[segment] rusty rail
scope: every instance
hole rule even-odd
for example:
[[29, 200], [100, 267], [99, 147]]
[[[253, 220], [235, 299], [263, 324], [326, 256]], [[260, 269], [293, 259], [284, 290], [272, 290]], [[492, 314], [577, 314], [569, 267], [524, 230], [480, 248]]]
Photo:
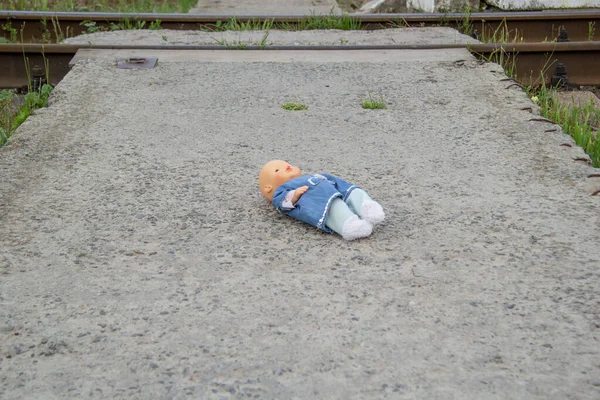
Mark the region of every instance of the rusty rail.
[[[600, 40], [600, 10], [570, 10], [562, 11], [507, 12], [447, 13], [355, 14], [348, 16], [331, 15], [326, 17], [334, 19], [350, 17], [360, 23], [362, 29], [372, 30], [393, 27], [447, 26], [460, 29], [468, 25], [470, 33], [485, 41], [505, 41], [505, 39], [528, 42], [552, 41], [558, 38], [563, 28], [568, 34], [568, 40], [573, 41]], [[89, 28], [86, 23], [94, 23], [94, 29], [108, 29], [125, 25], [150, 27], [151, 23], [160, 21], [160, 27], [164, 29], [193, 30], [205, 29], [212, 30], [217, 29], [217, 21], [226, 22], [235, 16], [233, 15], [154, 14], [134, 13], [82, 13], [46, 12], [20, 12], [0, 11], [0, 32], [7, 40], [21, 39], [21, 33], [24, 42], [55, 42], [63, 38], [85, 33]], [[238, 22], [259, 21], [272, 21], [276, 28], [282, 24], [293, 25], [314, 16], [292, 15], [236, 15]]]
[[[568, 84], [580, 86], [593, 86], [600, 85], [600, 70], [597, 66], [597, 62], [600, 58], [600, 41], [592, 42], [491, 44], [407, 45], [358, 45], [312, 46], [271, 46], [264, 48], [257, 46], [249, 46], [244, 49], [252, 51], [259, 50], [271, 51], [280, 50], [381, 50], [400, 51], [404, 49], [422, 50], [433, 49], [466, 48], [480, 58], [494, 60], [494, 56], [501, 56], [516, 68], [517, 80], [524, 85], [541, 84], [542, 72], [546, 83], [550, 83], [553, 76], [557, 74], [557, 68], [560, 64], [564, 67]], [[165, 46], [143, 45], [113, 45], [13, 44], [0, 44], [0, 65], [7, 66], [0, 71], [0, 88], [20, 88], [26, 86], [28, 81], [26, 64], [28, 62], [30, 73], [44, 73], [47, 65], [50, 72], [49, 81], [54, 84], [58, 83], [69, 70], [69, 62], [79, 49], [124, 49], [159, 50], [163, 49], [184, 51], [197, 50], [232, 50], [226, 46], [212, 45], [173, 45]]]

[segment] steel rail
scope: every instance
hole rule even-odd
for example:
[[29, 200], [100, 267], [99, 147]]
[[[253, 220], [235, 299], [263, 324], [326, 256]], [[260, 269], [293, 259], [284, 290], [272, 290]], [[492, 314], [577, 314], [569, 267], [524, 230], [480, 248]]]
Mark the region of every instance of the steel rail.
[[[450, 26], [456, 28], [469, 24], [474, 34], [480, 38], [500, 40], [500, 37], [520, 41], [533, 42], [552, 41], [558, 37], [562, 28], [567, 31], [569, 40], [578, 41], [600, 39], [600, 10], [590, 10], [511, 12], [444, 13], [411, 13], [328, 15], [327, 18], [338, 19], [350, 17], [361, 24], [361, 28], [371, 30], [392, 27]], [[0, 24], [3, 28], [3, 34], [6, 39], [11, 39], [11, 35], [22, 32], [24, 41], [32, 42], [50, 38], [55, 41], [63, 37], [74, 36], [85, 32], [88, 28], [82, 24], [87, 21], [94, 22], [97, 29], [110, 29], [111, 25], [143, 23], [146, 28], [153, 22], [160, 21], [161, 28], [184, 30], [216, 29], [218, 21], [225, 22], [233, 18], [240, 22], [259, 21], [270, 21], [277, 25], [286, 24], [293, 26], [308, 18], [315, 18], [310, 15], [213, 15], [181, 14], [121, 13], [106, 13], [26, 12], [0, 11]]]
[[116, 50], [162, 50], [197, 51], [201, 50], [264, 51], [291, 50], [301, 51], [308, 50], [334, 50], [338, 51], [351, 50], [379, 50], [398, 51], [410, 49], [415, 50], [449, 49], [464, 48], [483, 59], [490, 59], [502, 55], [509, 64], [514, 62], [519, 82], [526, 85], [541, 83], [542, 72], [547, 84], [557, 72], [557, 67], [560, 63], [565, 67], [569, 83], [573, 85], [584, 86], [600, 85], [600, 70], [597, 66], [597, 61], [600, 57], [600, 41], [593, 42], [544, 43], [487, 44], [397, 45], [275, 46], [262, 47], [258, 46], [248, 46], [241, 50], [233, 50], [229, 47], [217, 45], [97, 45], [83, 44], [75, 45], [53, 44], [0, 44], [0, 65], [7, 66], [0, 71], [0, 88], [18, 88], [26, 86], [28, 81], [26, 62], [32, 75], [43, 75], [47, 65], [50, 75], [50, 83], [57, 84], [69, 70], [69, 63], [79, 49]]

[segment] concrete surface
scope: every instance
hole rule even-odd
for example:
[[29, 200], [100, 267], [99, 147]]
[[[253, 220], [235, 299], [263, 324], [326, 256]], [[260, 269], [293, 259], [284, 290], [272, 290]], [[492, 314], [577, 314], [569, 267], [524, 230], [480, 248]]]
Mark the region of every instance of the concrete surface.
[[600, 7], [600, 0], [486, 0], [487, 4], [502, 10], [536, 10], [559, 9], [593, 8], [597, 8]]
[[589, 91], [559, 91], [554, 94], [555, 100], [566, 106], [571, 106], [584, 107], [592, 103], [593, 103], [595, 107], [600, 109], [600, 99], [593, 93]]
[[293, 15], [297, 14], [302, 15], [321, 15], [338, 14], [342, 13], [335, 0], [272, 0], [268, 1], [260, 0], [199, 0], [196, 7], [190, 10], [189, 13], [194, 14], [205, 14], [252, 15]]
[[282, 31], [278, 30], [260, 31], [240, 31], [208, 32], [161, 30], [156, 31], [146, 30], [137, 30], [91, 33], [67, 39], [63, 43], [72, 44], [111, 44], [134, 45], [138, 44], [153, 45], [178, 45], [187, 44], [208, 45], [229, 44], [234, 46], [239, 44], [254, 45], [260, 44], [266, 34], [268, 34], [265, 45], [342, 45], [413, 44], [451, 44], [478, 43], [480, 42], [451, 28], [403, 28], [368, 31], [319, 30], [309, 31]]
[[372, 0], [362, 5], [356, 12], [359, 13], [394, 13], [417, 12], [464, 12], [467, 10], [480, 10], [480, 0]]
[[337, 3], [339, 8], [344, 12], [348, 13], [352, 13], [361, 8], [364, 4], [368, 2], [370, 0], [337, 0], [336, 3]]
[[[535, 120], [535, 106], [517, 86], [511, 86], [497, 64], [481, 64], [459, 49], [441, 61], [412, 60], [379, 62], [357, 61], [239, 62], [242, 55], [254, 56], [255, 52], [223, 52], [210, 62], [162, 60], [151, 70], [116, 70], [114, 61], [82, 59], [57, 87], [50, 106], [29, 118], [0, 152], [0, 399], [128, 398], [145, 399], [301, 398], [338, 399], [406, 398], [453, 399], [594, 399], [600, 398], [599, 328], [600, 197], [589, 195], [600, 187], [597, 171], [577, 158], [586, 157], [557, 126]], [[284, 158], [310, 172], [330, 172], [362, 186], [384, 206], [388, 220], [368, 239], [350, 243], [279, 215], [258, 194], [257, 175], [263, 163], [273, 158]], [[388, 110], [363, 110], [359, 104], [368, 92], [385, 97]], [[303, 100], [310, 108], [302, 112], [286, 112], [280, 105], [289, 100]]]
[[73, 65], [81, 60], [96, 59], [111, 61], [134, 57], [157, 57], [161, 62], [186, 61], [211, 62], [241, 62], [245, 63], [264, 62], [291, 63], [302, 62], [334, 62], [338, 63], [351, 62], [385, 63], [394, 62], [426, 62], [441, 61], [450, 62], [459, 61], [471, 55], [466, 49], [437, 49], [433, 51], [412, 50], [398, 51], [363, 50], [331, 51], [296, 51], [292, 50], [274, 51], [250, 51], [252, 52], [215, 50], [201, 51], [151, 50], [136, 49], [132, 50], [111, 50], [81, 49], [73, 59]]

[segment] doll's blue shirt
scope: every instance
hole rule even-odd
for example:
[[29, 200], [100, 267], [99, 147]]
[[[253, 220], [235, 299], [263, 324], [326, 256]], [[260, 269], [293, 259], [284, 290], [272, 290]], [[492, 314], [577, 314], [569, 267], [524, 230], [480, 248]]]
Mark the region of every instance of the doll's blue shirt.
[[[276, 189], [273, 196], [272, 203], [278, 211], [330, 233], [333, 232], [325, 224], [333, 200], [337, 198], [345, 200], [348, 196], [357, 186], [351, 184], [339, 178], [329, 174], [317, 174], [313, 175], [307, 175], [287, 181]], [[302, 186], [309, 186], [308, 190], [303, 194], [295, 204], [295, 208], [287, 210], [282, 207], [286, 194]]]

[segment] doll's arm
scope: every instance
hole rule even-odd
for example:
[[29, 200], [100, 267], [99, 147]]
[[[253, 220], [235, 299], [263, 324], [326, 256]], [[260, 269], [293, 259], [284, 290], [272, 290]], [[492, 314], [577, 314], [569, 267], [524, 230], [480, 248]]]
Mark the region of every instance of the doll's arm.
[[296, 189], [276, 194], [273, 199], [273, 204], [278, 208], [286, 211], [295, 208], [295, 204], [304, 193], [308, 190], [308, 186], [303, 186]]
[[291, 202], [294, 204], [298, 201], [303, 194], [307, 191], [309, 187], [307, 186], [302, 186], [295, 190], [294, 189], [293, 197], [292, 195]]
[[291, 190], [293, 191], [288, 192], [284, 198], [281, 207], [284, 210], [290, 210], [296, 207], [293, 205], [292, 199], [295, 193], [295, 190]]

